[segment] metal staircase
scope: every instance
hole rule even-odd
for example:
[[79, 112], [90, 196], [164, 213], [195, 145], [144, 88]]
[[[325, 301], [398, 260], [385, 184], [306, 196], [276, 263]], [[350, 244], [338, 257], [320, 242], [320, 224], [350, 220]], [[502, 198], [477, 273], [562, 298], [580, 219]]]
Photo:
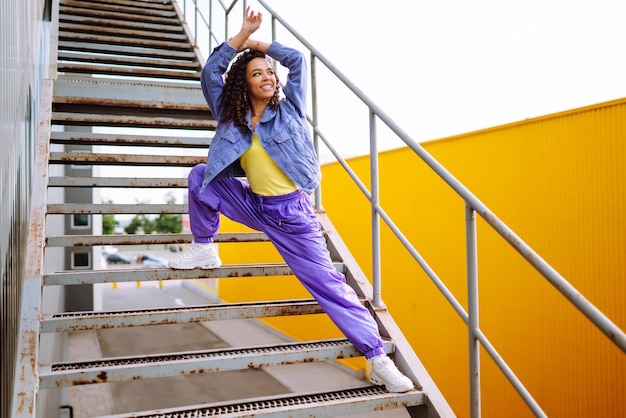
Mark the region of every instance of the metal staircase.
[[[87, 0], [61, 0], [58, 9], [58, 34], [57, 77], [52, 87], [49, 142], [39, 147], [47, 151], [37, 162], [40, 173], [48, 173], [48, 167], [60, 165], [190, 167], [205, 161], [205, 157], [189, 156], [186, 150], [210, 147], [210, 133], [216, 125], [200, 91], [199, 81], [200, 61], [186, 34], [177, 10], [170, 0], [117, 0], [104, 2]], [[324, 392], [275, 395], [226, 403], [194, 405], [161, 411], [131, 412], [117, 416], [141, 417], [260, 416], [307, 417], [338, 416], [404, 407], [414, 417], [453, 416], [449, 408], [387, 311], [371, 304], [372, 290], [366, 277], [354, 260], [324, 213], [319, 215], [336, 268], [342, 271], [379, 324], [388, 352], [402, 371], [413, 379], [419, 389], [405, 394], [393, 394], [363, 381], [362, 385]], [[308, 362], [323, 362], [361, 356], [346, 339], [291, 342], [274, 346], [242, 347], [83, 361], [40, 364], [37, 354], [33, 353], [37, 390], [213, 372]], [[135, 309], [132, 305], [122, 311], [41, 313], [31, 326], [38, 334], [32, 339], [35, 347], [41, 334], [188, 322], [203, 322], [239, 318], [318, 314], [322, 312], [314, 299], [264, 302], [153, 309]], [[29, 277], [43, 286], [70, 286], [101, 283], [137, 282], [217, 278], [236, 281], [238, 277], [292, 275], [290, 269], [284, 264], [269, 263], [250, 265], [226, 265], [213, 270], [176, 271], [168, 269], [42, 271]], [[29, 255], [34, 271], [42, 265], [45, 248], [86, 248], [105, 245], [182, 244], [191, 242], [190, 234], [114, 235], [54, 235], [42, 230], [31, 234], [32, 245], [38, 250]], [[39, 224], [43, 226], [52, 216], [86, 214], [177, 214], [187, 212], [185, 204], [142, 204], [52, 203], [45, 201], [41, 207]], [[186, 188], [186, 178], [67, 177], [43, 175], [39, 180], [48, 182], [42, 192], [54, 188]], [[155, 136], [150, 133], [93, 133], [94, 129], [107, 127], [142, 128], [167, 128], [173, 132], [171, 136]], [[265, 240], [264, 234], [256, 233], [219, 234], [216, 240], [226, 245]], [[168, 156], [123, 153], [126, 146], [153, 148], [168, 147]], [[22, 403], [15, 406], [16, 417], [37, 416], [32, 399], [25, 395]], [[56, 151], [61, 145], [95, 146], [84, 152]], [[205, 138], [186, 134], [191, 131], [207, 131]], [[116, 151], [96, 152], [97, 146], [107, 146]]]

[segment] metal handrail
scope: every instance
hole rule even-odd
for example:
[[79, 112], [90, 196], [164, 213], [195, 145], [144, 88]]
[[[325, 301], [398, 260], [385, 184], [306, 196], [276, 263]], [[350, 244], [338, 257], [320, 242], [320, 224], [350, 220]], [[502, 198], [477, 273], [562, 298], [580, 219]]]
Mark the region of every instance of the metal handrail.
[[[402, 243], [468, 327], [469, 335], [471, 417], [480, 417], [480, 372], [479, 343], [483, 347], [536, 416], [547, 416], [506, 363], [479, 327], [478, 312], [477, 260], [476, 241], [476, 213], [510, 245], [616, 345], [626, 354], [626, 334], [542, 258], [418, 143], [403, 130], [377, 105], [302, 36], [262, 0], [256, 1], [271, 14], [272, 26], [272, 39], [276, 40], [276, 21], [305, 47], [311, 54], [312, 114], [309, 118], [318, 152], [320, 139], [370, 202], [372, 213], [373, 270], [372, 275], [374, 294], [373, 302], [375, 306], [381, 306], [380, 249], [379, 222], [381, 218]], [[462, 306], [390, 218], [379, 204], [378, 191], [378, 167], [376, 129], [376, 118], [381, 121], [464, 200], [466, 221], [466, 243], [468, 275], [468, 313]], [[371, 193], [324, 135], [317, 123], [316, 62], [320, 62], [358, 98], [368, 109], [370, 117], [370, 173]], [[223, 39], [228, 39], [228, 17], [238, 0], [234, 0], [227, 8], [220, 0], [225, 16], [224, 24], [226, 34]], [[321, 208], [321, 189], [316, 194], [316, 207]], [[208, 27], [212, 40], [214, 35], [212, 29]], [[197, 0], [190, 0], [198, 9]], [[248, 2], [243, 0], [243, 11]], [[186, 7], [187, 0], [177, 0], [184, 2]]]

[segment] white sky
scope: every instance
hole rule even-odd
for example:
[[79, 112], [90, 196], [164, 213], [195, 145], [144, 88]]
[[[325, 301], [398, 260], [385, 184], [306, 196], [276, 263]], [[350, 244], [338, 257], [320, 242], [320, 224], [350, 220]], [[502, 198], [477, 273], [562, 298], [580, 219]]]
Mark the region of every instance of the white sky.
[[[265, 0], [268, 4], [370, 98], [417, 142], [427, 141], [620, 98], [626, 97], [626, 0], [528, 0], [516, 3], [492, 0], [462, 1], [364, 0], [317, 0], [313, 2], [286, 0]], [[340, 139], [335, 145], [345, 157], [368, 154], [367, 111], [340, 99], [331, 92], [320, 91], [320, 119], [323, 130]], [[162, 199], [153, 192], [149, 195], [138, 192], [129, 199], [160, 203]], [[324, 121], [336, 118], [337, 114], [346, 116], [344, 126], [329, 129], [323, 125]], [[266, 18], [258, 37], [269, 41], [270, 19]], [[404, 145], [397, 141], [386, 142], [384, 137], [379, 150]], [[119, 190], [109, 196], [105, 190], [102, 196], [122, 204]], [[231, 36], [240, 26], [233, 16], [231, 22]], [[250, 1], [255, 10], [264, 10], [256, 2]], [[142, 177], [150, 172], [145, 168], [139, 168]], [[284, 38], [279, 31], [279, 40], [288, 43]]]
[[498, 0], [449, 1], [399, 0], [382, 1], [334, 0], [316, 0], [311, 8], [303, 7], [303, 3], [289, 0], [266, 0], [270, 6], [300, 32], [338, 68], [348, 76], [406, 131], [419, 141], [434, 139], [606, 101], [626, 96], [626, 0], [528, 0], [515, 2]]

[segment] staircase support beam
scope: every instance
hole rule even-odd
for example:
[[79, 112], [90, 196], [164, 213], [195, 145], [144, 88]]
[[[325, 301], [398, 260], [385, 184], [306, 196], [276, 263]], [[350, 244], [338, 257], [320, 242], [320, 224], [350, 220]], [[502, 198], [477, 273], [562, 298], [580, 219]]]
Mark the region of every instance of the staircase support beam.
[[31, 200], [30, 216], [23, 285], [21, 292], [20, 315], [16, 364], [14, 375], [14, 380], [11, 418], [36, 418], [36, 405], [39, 386], [39, 330], [40, 326], [39, 317], [42, 304], [42, 282], [44, 262], [44, 253], [43, 249], [45, 232], [46, 212], [50, 124], [52, 109], [52, 100], [53, 80], [43, 80], [42, 86], [35, 160], [34, 179]]

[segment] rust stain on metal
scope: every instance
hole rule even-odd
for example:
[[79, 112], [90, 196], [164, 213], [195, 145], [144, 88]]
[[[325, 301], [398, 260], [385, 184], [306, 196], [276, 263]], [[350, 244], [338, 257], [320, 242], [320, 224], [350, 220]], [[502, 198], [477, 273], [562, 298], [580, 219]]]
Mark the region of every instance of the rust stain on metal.
[[195, 165], [204, 162], [207, 158], [199, 156], [169, 156], [147, 155], [119, 154], [93, 154], [71, 153], [59, 153], [53, 155], [55, 162], [80, 163], [93, 164], [91, 163], [108, 164], [128, 164], [151, 165], [173, 165], [177, 166], [186, 165]]
[[105, 125], [120, 126], [127, 126], [132, 125], [137, 127], [156, 126], [170, 127], [175, 126], [202, 129], [209, 129], [216, 128], [216, 121], [201, 119], [194, 119], [169, 117], [130, 117], [114, 115], [99, 115], [87, 116], [83, 115], [71, 116], [67, 114], [60, 118], [55, 118], [53, 122], [62, 122], [72, 124], [88, 123], [100, 126]]
[[18, 401], [18, 405], [16, 408], [17, 412], [23, 414], [24, 412], [25, 407], [28, 406], [28, 409], [29, 415], [32, 415], [34, 406], [33, 401], [27, 397], [26, 393], [20, 391], [17, 395]]
[[[34, 331], [25, 331], [22, 335], [23, 340], [25, 349], [21, 352], [20, 364], [24, 365], [27, 359], [30, 366], [29, 374], [34, 375], [36, 371], [36, 359], [35, 355], [37, 348], [37, 333]], [[20, 380], [23, 381], [25, 376], [24, 374], [25, 370], [24, 369], [20, 376]]]
[[[107, 372], [103, 371], [96, 376], [96, 379], [86, 380], [79, 380], [77, 379], [72, 381], [72, 385], [75, 386], [87, 385], [89, 384], [106, 383], [108, 380], [108, 376]], [[62, 383], [57, 383], [57, 386], [61, 387], [64, 386]]]
[[55, 102], [73, 105], [92, 105], [114, 107], [116, 106], [123, 107], [158, 109], [183, 110], [200, 111], [209, 111], [207, 104], [197, 103], [189, 103], [156, 101], [136, 100], [111, 99], [88, 97], [64, 96], [55, 96]]

